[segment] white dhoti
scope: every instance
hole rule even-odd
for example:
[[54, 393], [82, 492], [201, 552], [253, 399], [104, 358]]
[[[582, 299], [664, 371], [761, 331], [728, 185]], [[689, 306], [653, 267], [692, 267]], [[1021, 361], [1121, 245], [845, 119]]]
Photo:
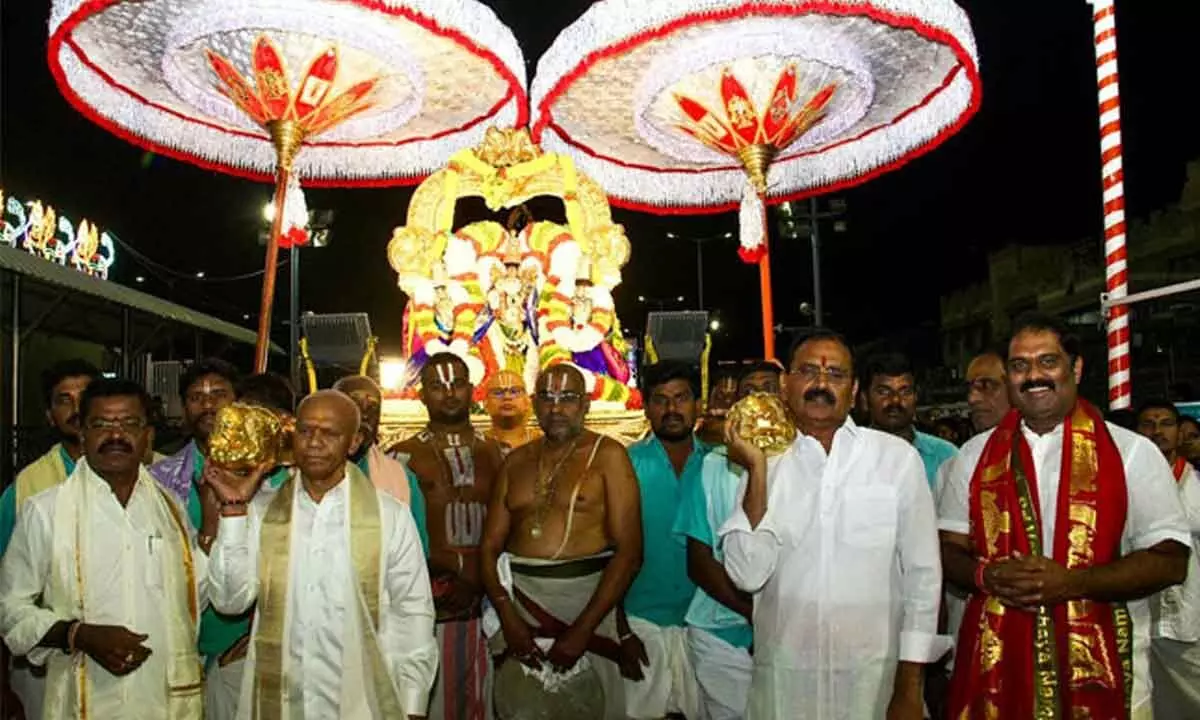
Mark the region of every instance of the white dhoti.
[[1151, 646], [1151, 663], [1153, 708], [1155, 720], [1193, 720], [1200, 717], [1200, 643], [1181, 642], [1165, 638], [1153, 638]]
[[27, 662], [23, 661], [10, 663], [10, 669], [9, 680], [11, 689], [21, 703], [25, 720], [40, 720], [43, 716], [43, 703], [45, 692], [45, 669], [32, 666]]
[[672, 713], [681, 713], [689, 718], [697, 718], [700, 707], [699, 693], [688, 650], [687, 631], [685, 627], [662, 627], [632, 616], [627, 619], [631, 630], [643, 643], [650, 665], [643, 668], [644, 676], [641, 681], [624, 680], [625, 708], [628, 717], [635, 720], [656, 720]]
[[[495, 669], [495, 715], [500, 720], [550, 719], [587, 720], [620, 720], [626, 716], [622, 680], [616, 658], [619, 653], [615, 612], [610, 612], [595, 630], [587, 652], [570, 671], [559, 674], [544, 663], [540, 672], [531, 671], [514, 658], [502, 659]], [[522, 618], [533, 628], [536, 641], [547, 650], [557, 635], [578, 617], [595, 592], [611, 554], [607, 553], [569, 560], [547, 560], [502, 554], [498, 561], [500, 580]], [[490, 628], [490, 646], [494, 655], [505, 654], [507, 648], [494, 611], [489, 608], [483, 623]]]
[[205, 681], [205, 720], [236, 720], [245, 666], [245, 656], [222, 666], [215, 661], [207, 671]]
[[736, 647], [700, 628], [690, 627], [688, 631], [689, 654], [694, 669], [703, 709], [702, 717], [712, 720], [740, 720], [745, 717], [753, 668], [753, 659], [748, 650]]

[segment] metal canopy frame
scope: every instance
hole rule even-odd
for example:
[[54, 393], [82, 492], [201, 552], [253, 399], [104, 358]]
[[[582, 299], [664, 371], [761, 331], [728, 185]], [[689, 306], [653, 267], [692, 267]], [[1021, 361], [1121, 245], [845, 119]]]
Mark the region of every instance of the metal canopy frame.
[[[135, 370], [134, 359], [164, 341], [163, 330], [171, 326], [181, 326], [193, 332], [197, 358], [203, 348], [202, 337], [208, 333], [230, 341], [254, 346], [256, 333], [239, 326], [110, 281], [99, 279], [43, 259], [23, 250], [0, 245], [0, 325], [4, 326], [2, 364], [6, 366], [0, 408], [3, 429], [0, 439], [0, 487], [15, 477], [17, 454], [17, 427], [21, 414], [21, 380], [23, 347], [34, 333], [44, 329], [56, 335], [97, 342], [113, 347], [120, 341], [120, 372], [127, 377]], [[284, 354], [282, 347], [272, 343], [271, 352]]]

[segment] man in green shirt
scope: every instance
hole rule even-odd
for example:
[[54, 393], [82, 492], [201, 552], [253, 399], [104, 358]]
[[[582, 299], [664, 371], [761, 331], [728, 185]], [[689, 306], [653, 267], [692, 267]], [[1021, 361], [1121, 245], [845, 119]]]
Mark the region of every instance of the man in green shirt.
[[646, 415], [653, 434], [627, 449], [638, 480], [642, 506], [643, 544], [643, 565], [626, 595], [623, 604], [633, 636], [622, 636], [622, 653], [629, 652], [628, 644], [645, 646], [638, 650], [649, 663], [642, 680], [625, 680], [626, 714], [631, 718], [661, 718], [672, 712], [697, 717], [699, 698], [687, 652], [685, 617], [696, 588], [688, 573], [686, 546], [672, 531], [685, 485], [697, 482], [708, 447], [697, 439], [694, 433], [698, 412], [699, 378], [691, 365], [665, 362], [646, 367], [642, 373]]
[[[199, 651], [206, 664], [205, 710], [206, 720], [233, 720], [237, 714], [253, 610], [238, 616], [223, 615], [210, 606], [202, 615], [199, 636]], [[273, 373], [264, 373], [237, 379], [234, 390], [238, 402], [263, 407], [277, 413], [285, 422], [291, 418], [295, 401], [294, 391], [286, 377]], [[192, 524], [199, 529], [199, 542], [205, 552], [209, 551], [215, 539], [220, 512], [218, 498], [211, 486], [204, 481], [205, 455], [196, 452], [195, 474], [198, 479], [189, 491], [187, 510]], [[279, 488], [288, 477], [288, 468], [281, 466], [266, 478], [265, 485], [272, 491]]]
[[[738, 503], [738, 492], [742, 469], [729, 461], [727, 450], [722, 444], [705, 456], [699, 475], [690, 477], [682, 484], [682, 497], [673, 529], [675, 535], [686, 538], [688, 575], [698, 585], [686, 614], [689, 651], [706, 716], [710, 720], [739, 720], [745, 716], [753, 666], [750, 650], [753, 644], [751, 596], [734, 585], [723, 565], [723, 555], [716, 537], [717, 530], [733, 515]], [[763, 361], [746, 368], [737, 383], [735, 400], [757, 392], [779, 394], [781, 387], [782, 368], [772, 361]]]

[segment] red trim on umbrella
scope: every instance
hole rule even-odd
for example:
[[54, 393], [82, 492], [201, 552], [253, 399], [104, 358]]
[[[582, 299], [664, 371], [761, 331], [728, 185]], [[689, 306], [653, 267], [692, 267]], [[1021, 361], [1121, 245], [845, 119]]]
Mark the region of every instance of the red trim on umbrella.
[[[915, 147], [895, 159], [862, 174], [824, 185], [811, 187], [792, 192], [766, 198], [767, 205], [776, 205], [828, 193], [838, 192], [852, 188], [892, 171], [925, 154], [939, 146], [962, 129], [979, 109], [981, 102], [981, 93], [976, 85], [971, 102], [955, 122], [945, 128], [928, 141]], [[732, 201], [718, 205], [696, 206], [673, 205], [669, 206], [660, 206], [640, 201], [627, 199], [609, 194], [611, 206], [661, 215], [711, 214], [737, 210], [740, 201]], [[719, 170], [736, 170], [739, 166], [731, 166], [727, 168], [699, 169], [676, 169], [676, 171], [697, 173]], [[931, 99], [938, 91], [934, 91], [921, 103], [905, 112], [913, 112]], [[571, 143], [584, 152], [592, 153], [588, 148]], [[602, 156], [596, 155], [600, 159], [608, 160]], [[893, 122], [900, 120], [900, 115]], [[647, 170], [656, 171], [653, 167]]]
[[[91, 61], [82, 49], [68, 36], [83, 22], [123, 0], [89, 0], [62, 22], [49, 41], [47, 53], [49, 66], [56, 83], [69, 104], [88, 119], [125, 141], [160, 155], [192, 164], [204, 169], [256, 181], [274, 182], [274, 173], [265, 173], [230, 165], [143, 137], [94, 109], [71, 87], [58, 60], [63, 45], [68, 46], [82, 63], [110, 86], [147, 106], [174, 116], [182, 120], [232, 135], [270, 142], [266, 136], [222, 126], [186, 115], [152, 101], [118, 82]], [[488, 112], [459, 126], [426, 136], [394, 142], [306, 142], [307, 147], [398, 147], [417, 142], [426, 142], [467, 130], [491, 118], [515, 97], [517, 102], [518, 114], [515, 127], [528, 123], [528, 98], [516, 77], [494, 53], [459, 31], [445, 27], [431, 19], [406, 7], [388, 7], [378, 0], [343, 0], [369, 9], [404, 18], [434, 33], [452, 40], [471, 53], [487, 61], [508, 84], [508, 92]], [[305, 187], [386, 187], [417, 184], [431, 173], [425, 170], [412, 175], [368, 178], [343, 178], [329, 177], [305, 179]]]
[[[962, 128], [978, 110], [982, 101], [982, 84], [977, 66], [958, 40], [948, 32], [912, 17], [888, 12], [872, 7], [852, 7], [823, 0], [816, 0], [800, 5], [783, 5], [765, 2], [751, 2], [733, 8], [695, 13], [678, 18], [662, 26], [645, 30], [607, 47], [596, 50], [584, 56], [576, 67], [556, 82], [538, 105], [538, 115], [531, 131], [535, 142], [540, 142], [543, 132], [549, 127], [565, 142], [581, 152], [613, 165], [659, 173], [699, 174], [740, 170], [739, 164], [702, 168], [664, 168], [630, 163], [601, 154], [567, 134], [553, 119], [550, 108], [569, 87], [600, 61], [624, 54], [640, 45], [694, 25], [735, 19], [748, 15], [795, 16], [815, 13], [842, 16], [864, 16], [897, 28], [908, 29], [930, 40], [950, 47], [959, 61], [942, 82], [919, 102], [898, 115], [889, 122], [833, 144], [796, 154], [788, 158], [819, 154], [837, 146], [855, 141], [901, 120], [926, 105], [949, 85], [961, 70], [965, 70], [972, 85], [972, 95], [968, 106], [953, 123], [926, 142], [917, 146], [898, 158], [855, 177], [768, 198], [768, 204], [778, 204], [854, 187], [897, 168], [937, 147]], [[609, 201], [615, 207], [664, 215], [706, 214], [732, 211], [740, 205], [736, 200], [716, 205], [679, 205], [663, 206], [620, 197], [609, 191]]]

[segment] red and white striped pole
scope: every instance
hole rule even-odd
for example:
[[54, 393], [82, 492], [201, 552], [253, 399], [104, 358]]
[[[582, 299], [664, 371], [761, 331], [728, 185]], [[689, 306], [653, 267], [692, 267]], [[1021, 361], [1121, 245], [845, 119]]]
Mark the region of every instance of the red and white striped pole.
[[[1104, 219], [1106, 289], [1109, 299], [1124, 298], [1128, 293], [1125, 206], [1124, 194], [1115, 8], [1115, 0], [1089, 0], [1094, 12], [1094, 39], [1097, 69]], [[1130, 322], [1128, 305], [1121, 304], [1107, 308], [1107, 332], [1109, 407], [1113, 409], [1129, 408], [1131, 404]]]

